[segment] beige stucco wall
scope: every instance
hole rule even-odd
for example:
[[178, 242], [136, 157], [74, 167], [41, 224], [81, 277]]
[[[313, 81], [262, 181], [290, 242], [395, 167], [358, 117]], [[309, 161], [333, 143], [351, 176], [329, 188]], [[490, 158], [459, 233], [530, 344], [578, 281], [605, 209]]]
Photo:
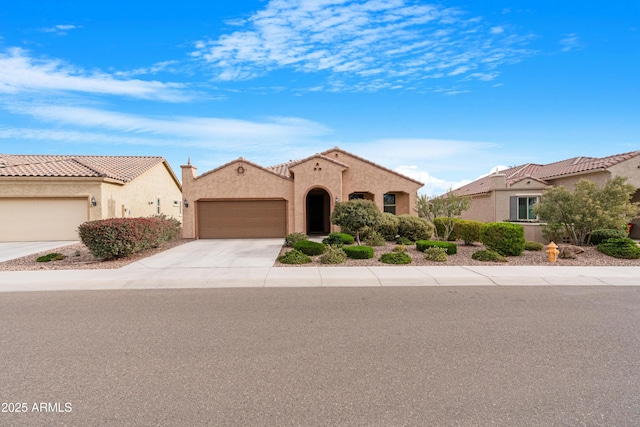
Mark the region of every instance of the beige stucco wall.
[[[293, 208], [295, 220], [293, 229], [297, 232], [306, 232], [307, 221], [306, 202], [306, 197], [310, 190], [317, 188], [321, 188], [328, 192], [330, 203], [330, 213], [334, 209], [336, 197], [340, 198], [342, 192], [343, 182], [343, 172], [346, 168], [319, 156], [309, 159], [290, 168], [291, 171], [294, 175], [294, 199]], [[331, 231], [337, 231], [338, 227], [331, 225], [330, 227]]]
[[348, 195], [354, 192], [368, 192], [373, 194], [373, 200], [381, 211], [383, 210], [383, 195], [386, 193], [406, 193], [408, 196], [408, 201], [403, 201], [398, 205], [397, 215], [406, 214], [417, 215], [416, 201], [418, 189], [423, 187], [417, 183], [392, 172], [380, 168], [375, 165], [362, 160], [338, 150], [332, 150], [324, 154], [331, 159], [350, 165], [348, 169], [343, 172], [343, 185], [340, 201], [348, 201]]
[[[293, 232], [294, 227], [293, 192], [293, 181], [277, 175], [242, 160], [237, 160], [220, 168], [206, 173], [200, 176], [196, 176], [197, 168], [191, 165], [182, 166], [182, 178], [183, 198], [187, 199], [189, 206], [184, 209], [183, 222], [183, 238], [195, 238], [196, 234], [195, 226], [196, 204], [198, 200], [213, 199], [252, 199], [256, 198], [269, 199], [283, 199], [287, 201], [287, 233]], [[243, 173], [238, 172], [239, 167], [244, 169]]]
[[492, 193], [472, 196], [472, 202], [470, 208], [462, 213], [461, 218], [467, 220], [474, 220], [484, 222], [491, 222], [496, 221], [495, 210], [495, 199], [493, 191]]

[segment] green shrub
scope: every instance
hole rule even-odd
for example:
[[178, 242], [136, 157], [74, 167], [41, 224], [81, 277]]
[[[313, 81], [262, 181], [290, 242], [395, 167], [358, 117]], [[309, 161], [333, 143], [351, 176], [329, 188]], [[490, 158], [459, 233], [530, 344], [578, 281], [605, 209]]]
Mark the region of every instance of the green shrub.
[[544, 245], [538, 242], [528, 241], [526, 241], [525, 244], [524, 249], [527, 251], [542, 251], [545, 247]]
[[[436, 217], [433, 221], [436, 238], [446, 239], [448, 241], [454, 241], [458, 239], [455, 232], [455, 223], [459, 220], [456, 218], [440, 217]], [[451, 222], [453, 222], [453, 227], [451, 227]], [[447, 231], [450, 233], [447, 236]]]
[[373, 231], [370, 235], [366, 240], [367, 245], [370, 246], [382, 246], [386, 244], [386, 240], [376, 231]]
[[311, 262], [311, 258], [307, 255], [295, 249], [292, 249], [277, 258], [279, 262], [286, 264], [303, 264]]
[[320, 256], [320, 262], [324, 264], [340, 264], [345, 262], [347, 256], [344, 250], [340, 246], [328, 245], [324, 254]]
[[407, 264], [412, 262], [411, 257], [407, 253], [403, 252], [393, 252], [389, 253], [386, 253], [381, 256], [379, 260], [386, 264]]
[[399, 237], [396, 239], [396, 243], [399, 244], [406, 245], [410, 245], [414, 244], [414, 241], [405, 237]]
[[426, 219], [410, 215], [401, 215], [397, 217], [399, 219], [398, 228], [398, 235], [409, 239], [413, 241], [430, 239], [433, 234], [434, 228], [432, 224]]
[[474, 242], [480, 242], [480, 231], [483, 225], [483, 223], [479, 221], [469, 220], [456, 220], [454, 227], [454, 236], [464, 241], [465, 245], [470, 245]]
[[51, 253], [37, 258], [35, 262], [48, 262], [62, 260], [66, 258], [64, 255], [57, 253]]
[[79, 226], [78, 231], [81, 240], [94, 256], [103, 260], [127, 257], [132, 254], [150, 248], [159, 246], [162, 242], [174, 238], [179, 235], [180, 230], [178, 221], [171, 219], [163, 219], [158, 217], [152, 218], [118, 218], [85, 222]]
[[321, 243], [308, 240], [301, 240], [293, 244], [293, 248], [307, 255], [312, 256], [320, 255], [325, 252], [326, 246]]
[[640, 248], [636, 242], [626, 236], [625, 238], [614, 238], [606, 240], [598, 245], [597, 249], [601, 252], [612, 257], [628, 259], [636, 259], [640, 258]]
[[624, 238], [628, 237], [626, 231], [617, 229], [600, 229], [592, 231], [590, 243], [597, 246], [598, 245], [606, 240], [613, 238]]
[[335, 232], [331, 232], [327, 238], [323, 239], [322, 243], [326, 245], [347, 245], [352, 244], [356, 241], [353, 236], [347, 233]]
[[382, 220], [381, 224], [377, 228], [377, 230], [383, 238], [387, 241], [393, 241], [398, 234], [398, 228], [400, 220], [397, 216], [387, 212], [383, 212], [382, 215]]
[[288, 247], [293, 247], [294, 244], [299, 241], [308, 240], [308, 236], [306, 234], [296, 232], [298, 233], [292, 233], [288, 234], [285, 238], [285, 246]]
[[406, 252], [407, 250], [405, 246], [403, 245], [396, 245], [393, 250], [393, 252]]
[[421, 252], [423, 252], [427, 249], [431, 247], [440, 247], [446, 249], [447, 255], [453, 255], [457, 253], [457, 246], [455, 243], [438, 241], [422, 240], [416, 242], [416, 249]]
[[433, 246], [428, 248], [424, 251], [424, 255], [425, 259], [432, 261], [441, 262], [446, 262], [448, 259], [448, 257], [446, 249], [442, 247], [437, 247]]
[[497, 252], [492, 250], [479, 250], [472, 254], [472, 259], [480, 261], [506, 262], [508, 262], [506, 258]]
[[346, 254], [348, 258], [357, 259], [369, 259], [374, 257], [374, 251], [372, 247], [368, 246], [347, 246], [343, 248], [343, 249]]
[[520, 256], [524, 251], [525, 242], [524, 233], [524, 228], [519, 224], [504, 222], [490, 222], [483, 225], [481, 229], [480, 241], [490, 250], [495, 251], [504, 256]]
[[552, 242], [558, 243], [569, 242], [569, 238], [567, 234], [566, 230], [563, 224], [557, 223], [548, 223], [542, 226], [542, 235], [544, 239], [548, 242]]

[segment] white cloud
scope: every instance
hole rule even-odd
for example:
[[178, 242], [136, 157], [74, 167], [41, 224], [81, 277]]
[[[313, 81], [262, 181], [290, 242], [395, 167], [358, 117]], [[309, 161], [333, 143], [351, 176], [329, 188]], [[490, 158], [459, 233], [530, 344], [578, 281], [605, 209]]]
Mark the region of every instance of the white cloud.
[[404, 175], [422, 182], [426, 185], [419, 190], [419, 194], [425, 194], [429, 196], [434, 196], [446, 193], [450, 189], [454, 189], [472, 182], [468, 180], [449, 181], [435, 177], [425, 170], [421, 170], [418, 166], [412, 165], [410, 166], [401, 166], [396, 168], [395, 171]]
[[78, 26], [71, 24], [60, 24], [50, 27], [46, 27], [41, 29], [40, 31], [48, 33], [54, 33], [58, 35], [67, 35], [68, 31], [82, 28], [82, 26]]
[[575, 49], [581, 48], [582, 44], [578, 36], [574, 33], [570, 33], [565, 35], [560, 41], [561, 49], [564, 53]]
[[19, 48], [8, 49], [5, 53], [0, 53], [0, 93], [14, 94], [23, 93], [36, 93], [40, 95], [44, 93], [66, 92], [105, 95], [114, 95], [142, 99], [160, 100], [170, 102], [188, 101], [193, 96], [186, 92], [183, 84], [154, 81], [145, 81], [137, 79], [120, 79], [110, 74], [97, 72], [90, 73], [66, 64], [59, 60], [43, 59], [38, 59], [28, 56], [27, 52]]
[[521, 37], [502, 26], [487, 27], [478, 17], [468, 18], [459, 10], [436, 5], [414, 3], [407, 0], [382, 1], [378, 0], [272, 0], [247, 19], [233, 22], [237, 30], [209, 41], [198, 41], [192, 55], [204, 61], [213, 69], [218, 80], [245, 80], [252, 79], [278, 69], [289, 69], [304, 73], [321, 73], [328, 76], [326, 90], [364, 90], [373, 91], [398, 86], [400, 80], [420, 82], [427, 78], [464, 76], [471, 70], [487, 74], [500, 65], [515, 62], [533, 53], [523, 47], [529, 37]]

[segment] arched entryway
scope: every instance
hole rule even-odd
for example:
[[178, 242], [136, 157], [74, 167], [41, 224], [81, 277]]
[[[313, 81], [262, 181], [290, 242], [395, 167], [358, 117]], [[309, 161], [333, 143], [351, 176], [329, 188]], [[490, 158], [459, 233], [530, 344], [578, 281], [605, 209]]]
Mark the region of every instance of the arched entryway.
[[330, 231], [330, 197], [328, 192], [321, 188], [314, 188], [307, 193], [306, 200], [306, 230], [307, 234], [328, 234]]

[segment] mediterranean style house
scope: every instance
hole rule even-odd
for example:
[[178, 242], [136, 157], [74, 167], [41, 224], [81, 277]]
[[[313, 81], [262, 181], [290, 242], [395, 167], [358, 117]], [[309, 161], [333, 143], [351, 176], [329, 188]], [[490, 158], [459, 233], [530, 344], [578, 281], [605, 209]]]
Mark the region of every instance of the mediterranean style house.
[[[530, 163], [510, 168], [481, 178], [453, 191], [458, 195], [469, 195], [472, 199], [471, 207], [462, 214], [463, 219], [471, 219], [484, 222], [493, 221], [518, 221], [525, 227], [525, 239], [543, 242], [540, 224], [532, 208], [542, 195], [543, 191], [550, 186], [563, 186], [572, 191], [576, 182], [585, 178], [602, 185], [609, 179], [618, 176], [628, 177], [628, 182], [637, 188], [632, 200], [640, 202], [640, 151], [634, 151], [600, 158], [586, 157], [576, 157], [544, 165]], [[635, 218], [631, 238], [640, 238], [640, 220]]]
[[183, 237], [204, 239], [211, 238], [268, 238], [283, 237], [292, 232], [326, 234], [337, 229], [330, 221], [330, 215], [336, 202], [358, 199], [371, 200], [383, 211], [395, 214], [416, 214], [417, 190], [424, 184], [336, 147], [304, 159], [267, 167], [260, 166], [243, 158], [239, 158], [198, 176], [196, 167], [189, 163], [181, 167], [184, 210], [183, 219]]
[[122, 217], [140, 217], [161, 214], [181, 219], [182, 207], [181, 183], [163, 157], [110, 156], [34, 155], [18, 155], [0, 154], [0, 241], [33, 241], [78, 240], [77, 228], [81, 223], [92, 220]]

